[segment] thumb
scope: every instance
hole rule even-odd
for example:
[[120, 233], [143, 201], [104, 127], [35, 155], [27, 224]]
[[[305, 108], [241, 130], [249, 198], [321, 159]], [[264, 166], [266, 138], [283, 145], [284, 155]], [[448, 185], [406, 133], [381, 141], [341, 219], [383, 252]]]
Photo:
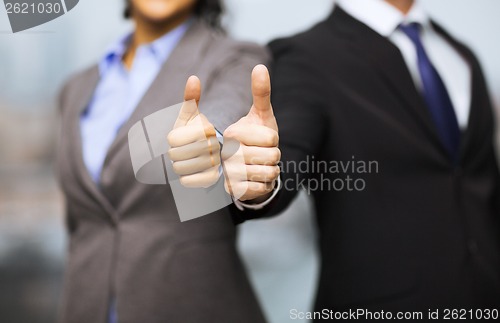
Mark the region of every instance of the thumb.
[[184, 100], [186, 101], [195, 100], [197, 105], [198, 105], [199, 102], [201, 97], [201, 83], [198, 77], [193, 75], [189, 77], [186, 83], [184, 95]]
[[198, 108], [198, 104], [201, 97], [201, 83], [198, 77], [194, 76], [190, 76], [186, 83], [184, 95], [184, 102], [181, 108], [177, 119], [175, 123], [174, 128], [187, 125], [187, 123], [199, 114]]
[[274, 116], [271, 103], [271, 89], [270, 76], [267, 68], [263, 65], [257, 65], [252, 72], [252, 85], [253, 105], [252, 110], [262, 119], [267, 119]]

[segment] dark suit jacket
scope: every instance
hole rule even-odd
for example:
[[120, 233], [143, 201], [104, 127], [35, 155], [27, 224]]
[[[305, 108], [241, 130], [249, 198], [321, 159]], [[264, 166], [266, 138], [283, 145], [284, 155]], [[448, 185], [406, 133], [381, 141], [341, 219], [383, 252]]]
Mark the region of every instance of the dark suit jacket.
[[185, 83], [190, 75], [197, 74], [204, 85], [200, 109], [216, 127], [221, 131], [247, 113], [251, 105], [250, 78], [252, 68], [259, 63], [265, 63], [268, 58], [267, 52], [258, 46], [233, 41], [212, 32], [203, 24], [195, 22], [177, 46], [131, 117], [121, 129], [109, 150], [102, 172], [100, 188], [92, 181], [83, 162], [79, 124], [79, 117], [88, 104], [99, 79], [99, 72], [95, 66], [73, 77], [66, 85], [61, 95], [62, 131], [58, 157], [58, 172], [67, 202], [67, 218], [69, 233], [69, 246], [61, 320], [65, 323], [105, 323], [112, 296], [116, 298], [119, 323], [212, 322], [263, 322], [264, 320], [235, 249], [235, 228], [227, 209], [184, 223], [180, 223], [170, 186], [144, 185], [135, 180], [127, 140], [127, 132], [133, 124], [157, 110], [182, 102]]
[[[337, 7], [329, 18], [308, 31], [288, 39], [278, 40], [270, 44], [274, 60], [272, 71], [273, 105], [280, 130], [284, 186], [271, 207], [259, 212], [244, 211], [237, 214], [241, 220], [275, 214], [285, 209], [296, 194], [295, 187], [303, 180], [324, 181], [324, 190], [312, 191], [316, 209], [320, 250], [322, 258], [316, 309], [331, 309], [362, 308], [392, 310], [411, 310], [441, 307], [461, 308], [498, 307], [500, 302], [498, 221], [500, 217], [498, 206], [500, 181], [493, 146], [494, 128], [491, 104], [479, 63], [469, 49], [452, 38], [439, 26], [433, 25], [464, 57], [470, 65], [473, 80], [471, 112], [468, 129], [463, 133], [460, 162], [456, 167], [452, 164], [439, 140], [429, 112], [420, 93], [416, 89], [401, 53], [391, 42]], [[294, 171], [291, 162], [307, 161], [307, 156], [316, 161], [363, 161], [378, 161], [378, 174], [374, 165], [371, 175], [348, 170], [347, 174], [326, 173], [302, 174]], [[364, 179], [367, 187], [361, 191], [326, 189], [327, 182], [347, 177]]]

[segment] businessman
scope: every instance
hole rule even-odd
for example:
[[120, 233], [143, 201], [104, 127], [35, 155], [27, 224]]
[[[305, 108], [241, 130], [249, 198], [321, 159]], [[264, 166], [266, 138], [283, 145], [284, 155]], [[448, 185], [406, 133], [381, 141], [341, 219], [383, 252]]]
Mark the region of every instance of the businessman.
[[[277, 214], [288, 206], [304, 183], [333, 183], [348, 176], [362, 180], [366, 185], [351, 189], [329, 186], [312, 192], [316, 208], [322, 263], [314, 311], [361, 309], [376, 311], [422, 311], [425, 318], [429, 309], [498, 309], [500, 302], [500, 260], [499, 229], [500, 177], [493, 145], [494, 137], [493, 110], [482, 71], [474, 54], [429, 17], [417, 0], [339, 0], [331, 16], [311, 29], [293, 37], [270, 43], [274, 58], [272, 77], [274, 114], [279, 126], [283, 168], [277, 196], [263, 195], [267, 199], [239, 198], [233, 213], [240, 221]], [[353, 161], [377, 162], [378, 167], [371, 172], [349, 168], [339, 172], [326, 170], [314, 171], [314, 164]], [[251, 136], [242, 129], [246, 126], [240, 122], [228, 128], [242, 143]], [[307, 162], [307, 170], [289, 166]], [[236, 175], [230, 171], [225, 174], [227, 180]], [[316, 321], [323, 319], [322, 315], [313, 315]]]

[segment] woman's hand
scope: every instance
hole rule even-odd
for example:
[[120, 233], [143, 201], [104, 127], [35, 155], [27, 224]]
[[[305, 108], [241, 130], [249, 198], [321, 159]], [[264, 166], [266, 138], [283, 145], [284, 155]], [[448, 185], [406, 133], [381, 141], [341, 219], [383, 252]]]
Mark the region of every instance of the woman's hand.
[[173, 169], [180, 178], [180, 183], [186, 187], [195, 188], [206, 188], [212, 186], [218, 181], [220, 173], [220, 145], [217, 139], [216, 132], [214, 127], [203, 114], [199, 113], [198, 105], [201, 95], [201, 87], [200, 80], [195, 76], [191, 76], [186, 83], [184, 98], [185, 101], [180, 111], [173, 130], [168, 135], [167, 139], [171, 148], [168, 153], [170, 158], [173, 162]]

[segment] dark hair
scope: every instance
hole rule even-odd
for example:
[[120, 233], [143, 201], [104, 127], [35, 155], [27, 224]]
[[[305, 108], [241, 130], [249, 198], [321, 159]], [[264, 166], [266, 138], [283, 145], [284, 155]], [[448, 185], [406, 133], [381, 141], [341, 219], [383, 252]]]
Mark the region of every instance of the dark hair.
[[[194, 10], [195, 15], [212, 27], [217, 29], [221, 28], [221, 17], [224, 11], [223, 4], [222, 6], [221, 0], [198, 0]], [[130, 0], [126, 0], [126, 6], [124, 12], [124, 18], [130, 18], [131, 14], [131, 5]]]

